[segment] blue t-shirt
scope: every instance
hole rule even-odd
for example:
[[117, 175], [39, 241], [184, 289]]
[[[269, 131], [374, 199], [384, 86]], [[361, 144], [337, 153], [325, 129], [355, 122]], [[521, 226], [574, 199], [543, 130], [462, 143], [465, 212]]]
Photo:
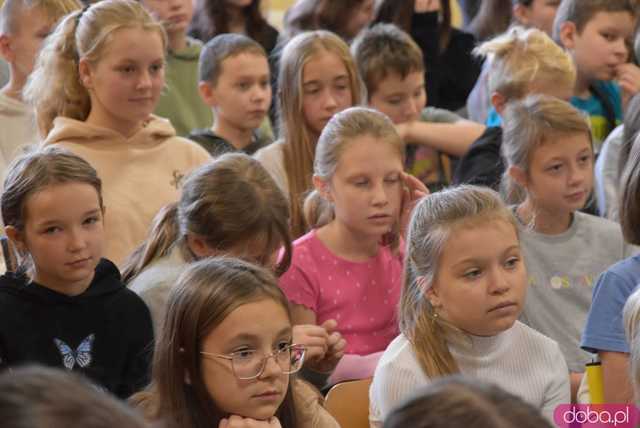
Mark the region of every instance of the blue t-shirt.
[[488, 127], [501, 127], [502, 125], [502, 118], [497, 112], [494, 107], [491, 107], [487, 115], [487, 118], [485, 124]]
[[625, 336], [622, 315], [624, 306], [628, 298], [640, 282], [640, 255], [635, 255], [613, 265], [599, 276], [593, 292], [592, 303], [582, 336], [581, 346], [584, 350], [594, 353], [605, 351], [629, 353], [629, 347]]
[[610, 81], [597, 81], [592, 85], [599, 88], [601, 92], [608, 98], [613, 108], [616, 125], [610, 126], [607, 121], [606, 111], [603, 104], [593, 93], [586, 99], [580, 98], [575, 96], [571, 98], [571, 104], [575, 107], [589, 115], [594, 141], [594, 148], [596, 153], [598, 153], [601, 145], [609, 134], [623, 119], [621, 91], [619, 86], [616, 82]]

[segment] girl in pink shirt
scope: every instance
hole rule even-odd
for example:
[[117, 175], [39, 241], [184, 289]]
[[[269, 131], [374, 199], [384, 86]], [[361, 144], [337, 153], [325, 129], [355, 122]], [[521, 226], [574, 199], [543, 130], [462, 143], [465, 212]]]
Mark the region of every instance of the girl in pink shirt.
[[291, 267], [280, 279], [280, 285], [293, 305], [294, 324], [321, 324], [332, 319], [337, 322], [339, 331], [347, 341], [346, 354], [338, 365], [330, 381], [371, 377], [380, 353], [398, 333], [396, 309], [400, 293], [402, 272], [401, 227], [415, 200], [425, 194], [427, 190], [418, 180], [403, 173], [404, 145], [390, 121], [382, 114], [366, 108], [352, 108], [335, 115], [324, 128], [316, 147], [313, 181], [315, 189], [305, 202], [305, 218], [313, 230], [295, 241]]

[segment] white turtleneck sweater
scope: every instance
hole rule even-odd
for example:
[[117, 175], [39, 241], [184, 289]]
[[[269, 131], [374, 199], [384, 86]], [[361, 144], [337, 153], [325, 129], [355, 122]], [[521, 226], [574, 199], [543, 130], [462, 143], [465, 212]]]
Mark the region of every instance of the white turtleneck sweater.
[[[560, 404], [570, 403], [570, 390], [568, 369], [562, 354], [556, 342], [517, 321], [512, 328], [493, 337], [468, 336], [469, 340], [464, 343], [449, 344], [450, 350], [462, 373], [484, 381], [491, 382], [516, 395], [538, 408], [552, 422], [554, 409]], [[429, 382], [418, 362], [412, 346], [406, 337], [401, 334], [391, 342], [378, 363], [370, 390], [370, 427], [381, 427], [384, 419], [391, 410], [407, 398], [416, 390]]]

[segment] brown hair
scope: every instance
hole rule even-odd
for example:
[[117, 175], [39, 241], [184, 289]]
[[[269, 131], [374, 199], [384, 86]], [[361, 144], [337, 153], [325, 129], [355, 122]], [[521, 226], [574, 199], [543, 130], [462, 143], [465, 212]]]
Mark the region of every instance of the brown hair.
[[[198, 0], [195, 7], [194, 15], [189, 28], [189, 33], [193, 36], [205, 42], [220, 34], [229, 33], [229, 25], [231, 18], [228, 12], [229, 7], [226, 0]], [[261, 0], [254, 0], [242, 10], [245, 18], [245, 28], [249, 37], [259, 43], [265, 49], [273, 48], [268, 46], [271, 38], [269, 24], [263, 15], [261, 9]]]
[[599, 12], [627, 12], [635, 18], [635, 11], [632, 3], [628, 0], [562, 0], [557, 10], [553, 26], [553, 38], [557, 43], [561, 45], [560, 34], [561, 27], [567, 22], [572, 22], [575, 26], [578, 33], [581, 33], [584, 28], [591, 19]]
[[552, 428], [550, 422], [533, 405], [495, 385], [472, 378], [459, 375], [455, 375], [433, 381], [427, 386], [419, 390], [392, 411], [385, 420], [383, 428], [402, 428], [410, 426], [414, 428], [465, 428], [469, 427], [480, 428]]
[[511, 22], [512, 16], [512, 5], [511, 0], [483, 0], [477, 13], [465, 30], [474, 35], [478, 41], [483, 41], [500, 34], [507, 30]]
[[459, 372], [459, 368], [449, 349], [448, 343], [461, 337], [460, 330], [435, 315], [434, 309], [425, 295], [425, 290], [422, 284], [432, 284], [438, 274], [438, 266], [446, 243], [457, 227], [479, 227], [487, 222], [504, 221], [512, 224], [517, 234], [517, 226], [515, 218], [496, 192], [488, 188], [468, 185], [463, 185], [458, 187], [446, 189], [423, 198], [414, 209], [407, 236], [407, 241], [404, 279], [399, 308], [399, 318], [400, 330], [412, 344], [418, 363], [428, 378], [434, 378]]
[[637, 134], [631, 147], [626, 165], [622, 173], [620, 185], [622, 190], [621, 192], [620, 211], [620, 223], [625, 240], [634, 245], [640, 245], [640, 146], [640, 134]]
[[360, 74], [364, 81], [369, 99], [377, 89], [378, 84], [390, 74], [397, 73], [403, 80], [412, 72], [424, 72], [423, 54], [421, 49], [408, 34], [392, 24], [384, 24], [380, 23], [361, 32], [351, 45], [351, 50]]
[[[324, 128], [316, 146], [314, 165], [314, 175], [326, 182], [330, 181], [337, 168], [341, 156], [351, 140], [360, 136], [369, 135], [381, 143], [389, 144], [395, 148], [402, 164], [404, 164], [404, 143], [398, 134], [389, 118], [376, 110], [360, 107], [352, 107], [334, 115]], [[304, 209], [305, 218], [308, 225], [313, 228], [319, 228], [334, 220], [334, 211], [333, 204], [324, 199], [318, 190], [313, 190], [305, 200]], [[397, 223], [390, 241], [393, 250], [397, 248], [399, 241], [399, 227]]]
[[[264, 269], [236, 259], [216, 257], [205, 259], [192, 264], [183, 272], [170, 292], [161, 335], [157, 340], [152, 367], [152, 382], [147, 390], [132, 396], [131, 402], [142, 408], [147, 418], [164, 420], [169, 428], [179, 427], [202, 428], [217, 427], [221, 419], [226, 416], [216, 405], [214, 398], [210, 396], [203, 380], [201, 351], [204, 340], [225, 318], [237, 308], [245, 304], [267, 299], [277, 302], [289, 313], [288, 301], [271, 273]], [[285, 400], [276, 414], [284, 428], [296, 428], [290, 387]]]
[[46, 136], [52, 128], [54, 119], [59, 116], [85, 121], [91, 109], [89, 91], [82, 85], [79, 75], [79, 61], [85, 59], [93, 64], [99, 62], [102, 53], [118, 30], [126, 28], [141, 28], [146, 31], [155, 32], [161, 35], [165, 48], [167, 44], [166, 34], [162, 26], [135, 0], [112, 0], [93, 4], [87, 9], [75, 12], [66, 16], [47, 39], [37, 61], [33, 72], [30, 76], [24, 91], [25, 99], [35, 106], [38, 125], [41, 135]]
[[289, 207], [286, 199], [271, 177], [258, 161], [242, 153], [227, 153], [193, 171], [184, 182], [180, 201], [163, 208], [154, 219], [150, 232], [145, 242], [128, 258], [123, 271], [123, 282], [129, 282], [154, 260], [169, 254], [174, 245], [178, 245], [186, 260], [195, 260], [195, 256], [188, 248], [186, 237], [189, 233], [203, 237], [210, 247], [225, 251], [243, 242], [253, 242], [264, 237], [265, 247], [264, 257], [259, 263], [266, 264], [270, 253], [281, 245], [285, 248], [284, 254], [276, 269], [278, 276], [288, 269], [291, 259], [291, 240], [288, 222]]
[[364, 0], [298, 0], [285, 12], [284, 23], [284, 33], [286, 39], [290, 39], [306, 31], [317, 30], [326, 30], [336, 34], [346, 41], [351, 40], [356, 34], [347, 34], [346, 29], [351, 16], [349, 12], [360, 5]]
[[[414, 12], [414, 8], [415, 0], [377, 0], [376, 3], [375, 17], [373, 21], [374, 24], [381, 23], [393, 23], [408, 34], [411, 34], [411, 25]], [[438, 21], [439, 49], [440, 53], [445, 51], [449, 43], [451, 32], [451, 9], [449, 1], [440, 2], [441, 7], [440, 16]]]
[[285, 169], [288, 181], [292, 236], [296, 238], [304, 234], [307, 230], [303, 214], [302, 205], [304, 194], [312, 188], [312, 180], [313, 163], [316, 141], [312, 140], [309, 130], [302, 119], [303, 91], [303, 70], [306, 63], [321, 52], [329, 52], [338, 56], [344, 64], [348, 75], [353, 105], [361, 104], [364, 89], [348, 47], [338, 36], [327, 31], [319, 30], [298, 35], [288, 42], [282, 53], [278, 83], [279, 120], [281, 137], [284, 141], [283, 153]]
[[[0, 202], [2, 217], [5, 226], [11, 226], [20, 231], [24, 231], [25, 223], [28, 214], [26, 208], [28, 199], [37, 192], [48, 186], [65, 183], [84, 183], [93, 187], [97, 193], [100, 207], [103, 208], [102, 189], [102, 184], [95, 169], [82, 158], [65, 149], [54, 146], [50, 146], [23, 155], [15, 159], [8, 168], [4, 182], [4, 189]], [[21, 254], [19, 272], [26, 273], [31, 264], [28, 254]]]
[[636, 136], [640, 130], [640, 94], [635, 94], [629, 101], [624, 113], [622, 144], [620, 150], [620, 155], [618, 163], [618, 170], [620, 179], [629, 157], [630, 151]]
[[3, 427], [10, 428], [67, 428], [72, 426], [86, 428], [143, 428], [147, 426], [142, 417], [136, 412], [109, 394], [89, 382], [84, 378], [70, 371], [36, 366], [26, 366], [4, 371], [0, 377], [0, 417]]

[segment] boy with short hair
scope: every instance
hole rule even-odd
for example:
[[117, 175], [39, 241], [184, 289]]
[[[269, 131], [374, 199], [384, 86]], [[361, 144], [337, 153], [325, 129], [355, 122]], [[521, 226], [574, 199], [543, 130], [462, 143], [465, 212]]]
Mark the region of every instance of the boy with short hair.
[[557, 11], [553, 35], [554, 39], [570, 53], [578, 73], [571, 104], [589, 114], [592, 127], [595, 153], [599, 152], [600, 146], [606, 137], [622, 120], [622, 111], [630, 97], [640, 91], [640, 68], [629, 62], [629, 48], [635, 25], [634, 9], [631, 0], [563, 0]]
[[0, 91], [0, 159], [0, 172], [19, 152], [19, 148], [34, 143], [39, 139], [33, 108], [22, 101], [22, 90], [32, 70], [43, 41], [53, 29], [58, 21], [65, 15], [82, 7], [78, 0], [5, 0], [0, 9], [0, 55], [9, 65], [9, 81]]
[[353, 43], [351, 49], [359, 71], [367, 87], [368, 105], [386, 114], [394, 123], [407, 145], [406, 169], [425, 183], [433, 192], [449, 184], [452, 170], [450, 156], [460, 156], [465, 153], [473, 141], [481, 135], [485, 127], [479, 124], [467, 121], [449, 111], [432, 107], [425, 107], [427, 97], [424, 78], [424, 64], [421, 50], [408, 34], [391, 24], [379, 24], [363, 31]]
[[[576, 73], [571, 57], [543, 32], [537, 29], [525, 29], [521, 27], [515, 27], [476, 48], [477, 53], [487, 56], [489, 61], [488, 86], [492, 105], [499, 116], [508, 102], [521, 99], [531, 94], [544, 94], [567, 100], [571, 97], [575, 83]], [[470, 184], [483, 185], [498, 190], [505, 170], [501, 156], [502, 130], [501, 126], [490, 126], [482, 136], [472, 144], [468, 152], [459, 161], [453, 179], [453, 184]]]
[[142, 5], [157, 19], [162, 22], [167, 33], [168, 39], [168, 51], [166, 59], [165, 76], [165, 87], [155, 110], [154, 114], [169, 119], [179, 136], [186, 136], [192, 129], [210, 126], [213, 121], [211, 110], [201, 100], [198, 93], [198, 62], [202, 46], [201, 42], [187, 36], [187, 30], [193, 15], [193, 0], [141, 0]]
[[199, 71], [199, 90], [204, 103], [211, 107], [215, 117], [213, 127], [206, 129], [196, 129], [188, 137], [199, 143], [214, 156], [231, 151], [241, 151], [250, 155], [271, 142], [256, 132], [267, 116], [272, 97], [269, 66], [266, 52], [262, 46], [247, 36], [231, 33], [217, 35], [205, 45], [200, 56]]

